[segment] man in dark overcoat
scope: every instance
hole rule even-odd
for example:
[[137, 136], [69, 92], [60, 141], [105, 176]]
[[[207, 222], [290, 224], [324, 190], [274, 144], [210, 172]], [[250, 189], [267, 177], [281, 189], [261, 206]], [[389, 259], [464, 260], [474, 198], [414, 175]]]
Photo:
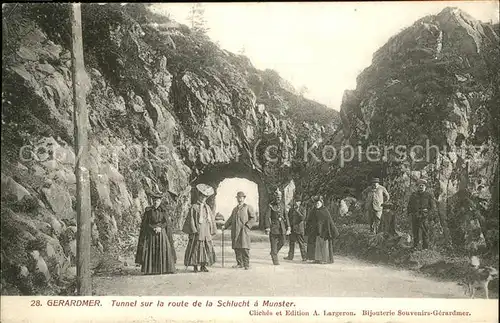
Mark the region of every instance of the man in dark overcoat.
[[285, 237], [291, 233], [288, 216], [285, 210], [285, 207], [282, 201], [282, 194], [279, 189], [275, 191], [273, 202], [269, 204], [265, 218], [265, 230], [266, 234], [269, 234], [272, 261], [274, 265], [279, 265], [278, 254], [284, 244]]
[[295, 246], [295, 242], [298, 243], [301, 255], [302, 261], [307, 261], [306, 244], [304, 238], [305, 228], [304, 230], [305, 224], [304, 224], [306, 217], [306, 208], [302, 204], [301, 197], [297, 196], [293, 204], [288, 213], [288, 218], [290, 222], [291, 232], [289, 238], [289, 252], [287, 257], [284, 258], [287, 260], [293, 260], [294, 256]]
[[231, 228], [231, 232], [232, 248], [235, 252], [237, 264], [233, 267], [238, 268], [243, 268], [247, 271], [250, 267], [249, 260], [249, 253], [251, 246], [250, 231], [256, 220], [254, 209], [249, 205], [244, 202], [246, 197], [245, 193], [241, 191], [237, 193], [236, 197], [238, 204], [233, 210], [230, 217], [224, 225], [224, 229]]
[[421, 233], [422, 239], [422, 245], [423, 249], [428, 249], [429, 245], [429, 221], [433, 220], [434, 213], [436, 212], [436, 205], [435, 200], [431, 193], [426, 190], [427, 186], [427, 182], [424, 178], [417, 181], [418, 189], [410, 197], [407, 209], [408, 215], [411, 219], [412, 225], [414, 248], [418, 248]]

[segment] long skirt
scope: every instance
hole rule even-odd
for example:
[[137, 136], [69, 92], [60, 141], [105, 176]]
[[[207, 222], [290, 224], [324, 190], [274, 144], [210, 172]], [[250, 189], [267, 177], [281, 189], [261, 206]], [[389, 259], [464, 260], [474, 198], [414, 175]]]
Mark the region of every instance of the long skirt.
[[215, 253], [212, 242], [211, 240], [198, 240], [196, 235], [195, 237], [189, 240], [186, 250], [184, 260], [184, 266], [193, 266], [204, 265], [211, 266], [215, 261]]
[[318, 236], [317, 238], [316, 236], [315, 247], [315, 251], [314, 260], [326, 263], [329, 262], [330, 256], [329, 248], [329, 244], [328, 240], [326, 240]]
[[334, 241], [332, 240], [328, 240], [329, 248], [329, 258], [328, 263], [333, 263], [334, 261]]
[[175, 263], [176, 261], [176, 255], [174, 247], [171, 241], [163, 229], [160, 233], [157, 234], [153, 232], [146, 234], [144, 244], [142, 256], [142, 266], [141, 271], [145, 274], [154, 274], [175, 273], [176, 269]]
[[315, 250], [316, 240], [316, 236], [310, 235], [307, 238], [307, 259], [310, 260], [315, 260]]

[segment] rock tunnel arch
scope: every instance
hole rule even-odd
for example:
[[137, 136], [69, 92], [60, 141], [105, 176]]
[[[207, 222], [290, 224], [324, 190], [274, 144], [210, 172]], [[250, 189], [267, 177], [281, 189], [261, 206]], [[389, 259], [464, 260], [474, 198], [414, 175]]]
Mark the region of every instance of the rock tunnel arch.
[[[215, 203], [217, 194], [217, 189], [222, 181], [229, 178], [241, 178], [249, 180], [257, 185], [258, 191], [259, 228], [263, 228], [264, 223], [263, 218], [264, 213], [270, 201], [270, 192], [274, 186], [273, 184], [266, 180], [264, 175], [251, 167], [241, 162], [234, 162], [227, 164], [221, 164], [208, 166], [203, 171], [193, 182], [193, 190], [197, 184], [202, 183], [212, 186], [216, 193], [208, 199], [207, 202], [215, 211], [216, 207]], [[195, 191], [191, 193], [193, 203], [196, 196]]]
[[237, 177], [226, 178], [220, 183], [216, 189], [217, 193], [215, 197], [214, 214], [222, 215], [224, 219], [228, 219], [237, 203], [235, 192], [243, 191], [246, 195], [245, 203], [249, 205], [254, 209], [255, 215], [257, 218], [253, 227], [258, 226], [259, 207], [258, 206], [258, 185], [248, 179]]

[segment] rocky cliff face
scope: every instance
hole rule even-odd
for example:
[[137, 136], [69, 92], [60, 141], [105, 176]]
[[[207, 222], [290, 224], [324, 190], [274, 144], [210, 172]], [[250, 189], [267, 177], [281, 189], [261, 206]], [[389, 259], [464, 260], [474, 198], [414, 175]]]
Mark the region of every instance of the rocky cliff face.
[[[99, 255], [122, 251], [134, 252], [136, 245], [137, 226], [144, 208], [148, 205], [147, 192], [156, 187], [170, 193], [166, 201], [178, 229], [191, 198], [191, 186], [201, 181], [215, 186], [226, 177], [236, 176], [249, 178], [259, 184], [260, 204], [266, 203], [268, 191], [277, 186], [282, 187], [289, 182], [296, 137], [300, 135], [324, 137], [340, 124], [336, 112], [299, 96], [274, 71], [259, 71], [244, 57], [222, 50], [204, 36], [193, 33], [186, 27], [152, 14], [142, 5], [110, 5], [86, 5], [82, 6], [87, 96], [89, 124], [93, 260], [99, 262]], [[68, 11], [64, 5], [18, 5], [4, 22], [3, 30], [2, 143], [2, 294], [63, 293], [46, 287], [75, 277], [76, 216], [72, 108], [72, 93]], [[270, 164], [259, 158], [267, 144], [275, 144], [279, 150], [278, 162]]]
[[[376, 170], [366, 161], [365, 165], [371, 170], [365, 174], [385, 177], [385, 185], [392, 194], [397, 207], [402, 227], [409, 228], [409, 223], [404, 214], [409, 195], [412, 191], [416, 179], [424, 177], [430, 180], [430, 187], [438, 201], [442, 228], [446, 239], [456, 247], [475, 252], [487, 243], [491, 250], [498, 252], [498, 183], [498, 118], [499, 94], [498, 61], [499, 47], [498, 26], [480, 23], [462, 11], [452, 8], [448, 8], [436, 15], [423, 18], [393, 37], [373, 55], [372, 65], [363, 71], [357, 79], [357, 88], [345, 92], [341, 110], [342, 125], [345, 143], [366, 147], [371, 144], [383, 148], [393, 147], [386, 157], [378, 159]], [[406, 157], [402, 158], [393, 149], [398, 145], [403, 145]]]

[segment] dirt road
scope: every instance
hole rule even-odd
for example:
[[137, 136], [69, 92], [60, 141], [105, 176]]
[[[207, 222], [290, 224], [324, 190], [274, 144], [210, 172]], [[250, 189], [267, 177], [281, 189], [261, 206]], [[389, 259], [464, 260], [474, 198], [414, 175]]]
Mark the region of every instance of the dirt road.
[[[94, 277], [93, 283], [96, 295], [123, 295], [146, 296], [165, 295], [178, 296], [266, 296], [341, 297], [387, 297], [398, 298], [402, 297], [415, 298], [464, 298], [463, 288], [452, 282], [440, 282], [416, 275], [412, 272], [399, 270], [383, 266], [378, 266], [345, 257], [337, 256], [334, 264], [321, 265], [301, 262], [297, 249], [294, 261], [281, 260], [281, 266], [273, 266], [269, 254], [269, 243], [261, 241], [252, 244], [250, 270], [236, 269], [230, 267], [235, 264], [233, 251], [227, 241], [225, 251], [225, 267], [221, 268], [221, 245], [218, 239], [216, 246], [218, 261], [207, 273], [193, 273], [191, 266], [187, 271], [182, 262], [184, 250], [178, 252], [178, 273], [174, 275], [142, 276], [138, 268], [129, 267], [131, 275], [104, 277]], [[282, 260], [289, 248], [285, 245], [279, 256]]]

